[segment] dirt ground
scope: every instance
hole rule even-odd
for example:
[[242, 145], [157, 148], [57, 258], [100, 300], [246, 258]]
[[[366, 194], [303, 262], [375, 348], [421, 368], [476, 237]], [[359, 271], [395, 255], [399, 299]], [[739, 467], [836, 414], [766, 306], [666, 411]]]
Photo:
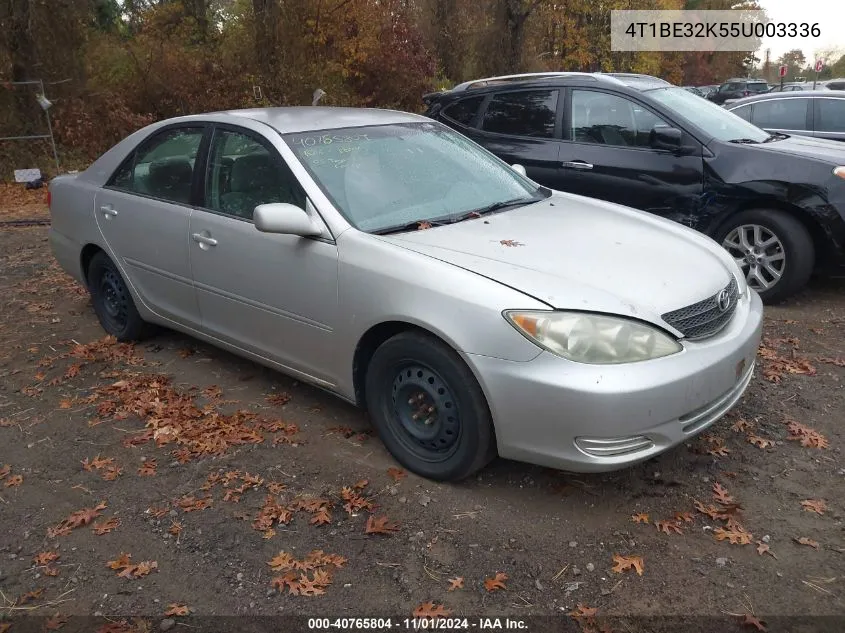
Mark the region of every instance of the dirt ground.
[[[715, 630], [712, 618], [723, 617], [719, 630], [759, 630], [745, 615], [767, 621], [769, 630], [820, 630], [821, 616], [845, 616], [845, 464], [842, 453], [845, 436], [845, 280], [820, 280], [791, 303], [767, 309], [765, 340], [754, 381], [739, 406], [701, 438], [642, 465], [608, 475], [573, 475], [500, 459], [462, 484], [438, 484], [401, 471], [371, 432], [365, 415], [329, 395], [177, 333], [164, 331], [135, 348], [105, 340], [84, 291], [56, 268], [49, 250], [46, 227], [0, 227], [0, 613], [0, 631], [21, 627], [21, 616], [103, 616], [114, 630], [130, 630], [119, 619], [139, 615], [149, 630], [189, 624], [209, 615], [409, 616], [424, 603], [443, 606], [455, 616], [558, 616], [559, 626], [599, 626], [591, 617], [567, 618], [577, 605], [611, 618], [613, 631], [679, 630], [643, 617], [699, 616], [700, 630]], [[641, 570], [613, 571], [615, 554], [641, 563]], [[367, 534], [366, 525], [383, 517], [398, 530]], [[0, 218], [33, 217], [46, 211], [34, 201], [26, 211]], [[190, 615], [164, 615], [175, 604]], [[533, 630], [561, 630], [549, 623]]]

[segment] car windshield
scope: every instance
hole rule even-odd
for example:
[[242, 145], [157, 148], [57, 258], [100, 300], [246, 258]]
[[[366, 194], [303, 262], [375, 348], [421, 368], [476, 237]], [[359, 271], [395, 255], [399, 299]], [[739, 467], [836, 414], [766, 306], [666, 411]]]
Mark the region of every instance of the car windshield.
[[323, 191], [353, 226], [367, 232], [384, 232], [418, 222], [438, 222], [458, 220], [473, 212], [482, 212], [493, 207], [514, 206], [531, 203], [549, 194], [473, 142], [437, 123], [426, 122], [336, 129], [284, 135], [286, 141]]
[[747, 91], [754, 93], [765, 93], [768, 89], [768, 84], [763, 82], [749, 82], [747, 85]]
[[706, 133], [722, 141], [764, 142], [771, 135], [736, 115], [709, 101], [697, 97], [684, 89], [676, 87], [651, 90], [647, 93], [654, 99], [682, 117], [693, 123]]

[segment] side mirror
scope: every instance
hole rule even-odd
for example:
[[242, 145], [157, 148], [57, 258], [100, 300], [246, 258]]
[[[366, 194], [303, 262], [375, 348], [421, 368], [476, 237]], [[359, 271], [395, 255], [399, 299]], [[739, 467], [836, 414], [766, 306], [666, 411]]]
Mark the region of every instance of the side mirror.
[[527, 177], [527, 173], [525, 167], [520, 164], [512, 164], [511, 167], [512, 169], [521, 175]]
[[680, 129], [666, 126], [656, 126], [650, 131], [649, 142], [651, 148], [676, 152], [681, 150], [682, 133]]
[[270, 203], [257, 206], [254, 210], [253, 219], [256, 229], [264, 233], [287, 234], [304, 237], [313, 237], [322, 235], [322, 230], [303, 209], [288, 203]]

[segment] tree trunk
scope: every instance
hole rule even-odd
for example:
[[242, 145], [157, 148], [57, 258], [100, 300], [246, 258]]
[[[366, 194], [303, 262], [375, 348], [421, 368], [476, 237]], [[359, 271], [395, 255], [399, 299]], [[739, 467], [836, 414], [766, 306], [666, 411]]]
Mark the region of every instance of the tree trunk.
[[209, 19], [209, 0], [183, 0], [183, 4], [186, 15], [194, 19], [196, 26], [198, 42], [204, 42], [208, 39]]
[[272, 78], [274, 74], [276, 52], [275, 48], [279, 11], [278, 0], [252, 0], [254, 17], [255, 41], [255, 52], [259, 67], [265, 80]]
[[461, 73], [459, 57], [456, 53], [453, 35], [456, 25], [456, 0], [435, 0], [435, 47], [440, 59], [441, 66], [446, 77], [453, 80], [458, 80]]

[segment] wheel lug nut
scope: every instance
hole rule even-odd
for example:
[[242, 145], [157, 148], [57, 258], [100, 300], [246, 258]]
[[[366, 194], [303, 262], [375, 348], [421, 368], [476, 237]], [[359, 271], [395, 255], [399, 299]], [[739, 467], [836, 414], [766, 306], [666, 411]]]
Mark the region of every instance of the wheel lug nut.
[[424, 423], [427, 425], [431, 425], [433, 423], [434, 419], [433, 417], [430, 417], [426, 419]]
[[428, 406], [427, 409], [427, 413], [431, 413], [435, 410], [434, 406]]
[[415, 419], [415, 421], [419, 419], [419, 414], [416, 413], [411, 416], [414, 421]]

